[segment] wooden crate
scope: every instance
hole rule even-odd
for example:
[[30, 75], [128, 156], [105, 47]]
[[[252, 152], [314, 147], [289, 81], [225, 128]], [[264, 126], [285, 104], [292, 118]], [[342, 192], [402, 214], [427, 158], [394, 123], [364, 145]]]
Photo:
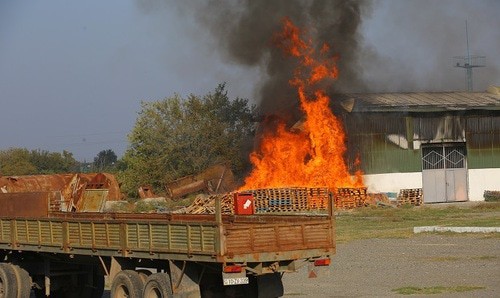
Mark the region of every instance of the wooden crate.
[[221, 197], [221, 208], [222, 214], [234, 214], [234, 203], [232, 194], [225, 194], [223, 195], [199, 196], [194, 200], [192, 204], [188, 206], [175, 211], [172, 213], [193, 214], [215, 214], [215, 206], [217, 197]]
[[335, 207], [338, 209], [351, 209], [365, 206], [367, 199], [367, 188], [338, 188], [335, 193], [334, 197]]
[[[295, 212], [314, 211], [327, 210], [329, 201], [332, 196], [331, 192], [326, 188], [298, 188], [276, 188], [249, 190], [241, 191], [245, 193], [252, 193], [254, 200], [255, 213], [278, 213]], [[193, 203], [189, 206], [176, 211], [174, 213], [203, 214], [211, 214], [215, 213], [215, 201], [217, 197], [221, 197], [221, 208], [223, 214], [234, 214], [234, 193], [206, 196], [198, 196]]]
[[422, 205], [423, 201], [423, 196], [422, 189], [420, 188], [417, 188], [413, 189], [401, 189], [399, 193], [397, 198], [397, 202], [398, 206], [408, 204], [416, 206], [418, 206]]
[[255, 203], [256, 213], [279, 212], [296, 212], [318, 210], [326, 210], [328, 207], [328, 202], [331, 195], [330, 191], [326, 188], [317, 188], [296, 187], [292, 188], [274, 188], [250, 190], [244, 192], [249, 192], [254, 195]]

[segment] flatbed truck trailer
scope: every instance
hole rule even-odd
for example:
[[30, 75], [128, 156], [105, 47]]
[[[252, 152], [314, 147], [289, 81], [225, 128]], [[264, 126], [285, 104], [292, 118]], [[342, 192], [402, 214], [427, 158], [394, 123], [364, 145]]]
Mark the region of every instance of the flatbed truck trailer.
[[301, 266], [309, 266], [312, 270], [321, 269], [330, 264], [330, 258], [335, 252], [335, 226], [332, 199], [328, 204], [328, 211], [321, 214], [272, 214], [228, 215], [222, 214], [220, 199], [216, 200], [215, 214], [127, 213], [86, 213], [52, 212], [46, 216], [12, 216], [0, 213], [0, 297], [10, 298], [47, 297], [102, 297], [106, 281], [111, 297], [278, 297], [284, 294], [282, 279], [284, 273], [297, 271]]

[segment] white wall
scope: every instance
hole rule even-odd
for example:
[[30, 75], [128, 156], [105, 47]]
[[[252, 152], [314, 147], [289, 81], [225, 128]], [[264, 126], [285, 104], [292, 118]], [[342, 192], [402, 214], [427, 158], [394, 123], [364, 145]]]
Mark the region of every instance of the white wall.
[[411, 173], [396, 173], [376, 174], [364, 175], [365, 180], [365, 184], [368, 188], [368, 192], [378, 193], [379, 192], [393, 192], [398, 193], [400, 189], [422, 188], [422, 172], [413, 172]]
[[469, 169], [468, 173], [469, 187], [469, 201], [483, 201], [484, 199], [483, 195], [485, 190], [493, 190], [500, 191], [500, 169], [497, 168], [493, 169]]
[[[414, 172], [412, 173], [397, 173], [377, 174], [365, 175], [365, 183], [368, 188], [368, 192], [378, 193], [379, 192], [389, 192], [398, 193], [400, 189], [422, 188], [422, 172]], [[485, 190], [495, 190], [500, 191], [500, 169], [468, 169], [468, 197], [470, 201], [483, 201], [484, 199], [483, 195]]]

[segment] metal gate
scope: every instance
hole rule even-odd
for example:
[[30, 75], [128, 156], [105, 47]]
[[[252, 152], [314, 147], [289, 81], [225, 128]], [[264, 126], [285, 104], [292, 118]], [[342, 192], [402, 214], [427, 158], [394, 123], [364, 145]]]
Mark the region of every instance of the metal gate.
[[452, 143], [450, 144], [435, 144], [422, 146], [422, 166], [423, 188], [423, 197], [425, 203], [447, 202], [464, 201], [468, 201], [466, 150], [465, 144], [461, 143]]

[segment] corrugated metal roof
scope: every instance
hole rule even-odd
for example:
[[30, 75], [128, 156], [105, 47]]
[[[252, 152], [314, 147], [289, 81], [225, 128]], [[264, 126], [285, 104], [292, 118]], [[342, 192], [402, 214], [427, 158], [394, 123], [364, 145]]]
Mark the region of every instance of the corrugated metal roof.
[[354, 94], [343, 94], [338, 97], [342, 106], [349, 112], [435, 112], [444, 111], [477, 110], [500, 110], [500, 95], [486, 92], [419, 92], [417, 93], [376, 93]]

